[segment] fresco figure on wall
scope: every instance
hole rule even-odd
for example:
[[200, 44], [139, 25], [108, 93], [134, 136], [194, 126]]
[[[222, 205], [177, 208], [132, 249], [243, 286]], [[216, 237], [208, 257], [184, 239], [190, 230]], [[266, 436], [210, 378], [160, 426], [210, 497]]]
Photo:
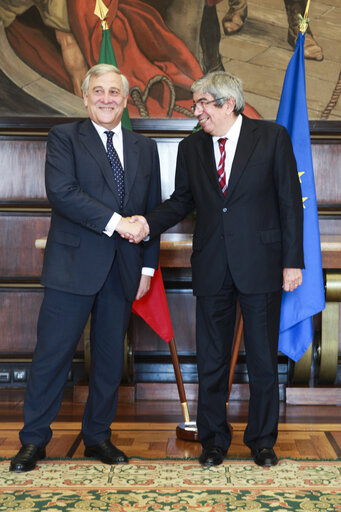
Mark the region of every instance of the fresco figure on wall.
[[[229, 0], [229, 9], [222, 20], [222, 24], [225, 35], [233, 35], [241, 30], [247, 17], [247, 0]], [[288, 42], [294, 49], [299, 30], [299, 22], [298, 13], [303, 16], [306, 6], [306, 0], [284, 0], [288, 21]], [[304, 52], [305, 58], [320, 61], [324, 59], [323, 50], [314, 38], [310, 28], [308, 27], [305, 38]]]
[[198, 61], [204, 73], [220, 70], [224, 70], [219, 50], [219, 46], [221, 37], [219, 22], [217, 14], [216, 5], [221, 0], [143, 0], [147, 3], [152, 6], [158, 11], [168, 27], [173, 32], [184, 42]]
[[[118, 67], [128, 78], [134, 93], [129, 99], [128, 107], [131, 118], [142, 117], [192, 117], [190, 85], [205, 72], [223, 68], [219, 52], [220, 30], [214, 0], [194, 0], [186, 2], [175, 0], [146, 1], [138, 0], [111, 0], [108, 6], [107, 22], [109, 26]], [[19, 57], [37, 72], [61, 87], [80, 96], [80, 84], [87, 70], [98, 61], [102, 36], [97, 17], [94, 13], [95, 0], [85, 3], [81, 0], [19, 0], [14, 3], [10, 0], [0, 0], [0, 18], [3, 22], [9, 43]], [[247, 105], [246, 115], [259, 117], [258, 113]]]

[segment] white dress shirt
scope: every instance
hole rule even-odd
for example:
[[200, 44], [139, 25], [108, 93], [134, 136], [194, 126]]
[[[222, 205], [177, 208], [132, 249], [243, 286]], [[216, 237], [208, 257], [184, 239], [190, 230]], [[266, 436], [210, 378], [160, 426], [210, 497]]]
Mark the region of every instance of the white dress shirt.
[[[117, 153], [124, 170], [123, 144], [122, 130], [121, 121], [115, 128], [114, 132], [113, 141], [113, 145]], [[103, 232], [108, 236], [112, 236], [121, 218], [121, 214], [114, 212]], [[108, 130], [92, 121], [93, 124], [106, 150], [107, 146], [107, 136], [105, 132]]]
[[236, 120], [233, 125], [224, 136], [213, 136], [212, 138], [214, 150], [214, 154], [216, 163], [217, 170], [221, 156], [218, 140], [223, 137], [227, 138], [225, 146], [226, 157], [225, 158], [225, 166], [226, 184], [228, 184], [229, 179], [231, 171], [233, 161], [241, 129], [242, 121], [242, 116], [239, 114]]
[[[121, 121], [112, 131], [114, 132], [113, 141], [113, 145], [117, 153], [121, 163], [123, 170], [124, 168], [124, 163], [123, 140]], [[110, 237], [112, 236], [122, 216], [115, 211], [104, 229], [103, 233]], [[109, 130], [103, 127], [92, 121], [93, 124], [106, 150], [107, 146], [107, 136], [105, 132]], [[155, 269], [147, 267], [142, 267], [142, 274], [152, 276], [154, 275]]]

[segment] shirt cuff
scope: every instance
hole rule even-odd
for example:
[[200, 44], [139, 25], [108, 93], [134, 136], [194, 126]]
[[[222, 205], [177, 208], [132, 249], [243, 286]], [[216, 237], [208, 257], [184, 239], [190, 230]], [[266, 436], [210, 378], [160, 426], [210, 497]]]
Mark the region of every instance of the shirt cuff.
[[152, 277], [154, 276], [155, 270], [155, 269], [147, 267], [143, 267], [142, 270], [142, 275], [146, 275]]
[[119, 222], [122, 217], [121, 215], [115, 212], [110, 219], [105, 228], [103, 231], [103, 233], [110, 237], [112, 236]]

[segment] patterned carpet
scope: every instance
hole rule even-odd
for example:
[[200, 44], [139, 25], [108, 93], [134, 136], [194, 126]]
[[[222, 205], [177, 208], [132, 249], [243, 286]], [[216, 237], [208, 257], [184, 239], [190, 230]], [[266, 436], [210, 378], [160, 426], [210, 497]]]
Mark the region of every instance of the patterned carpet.
[[157, 511], [200, 512], [250, 511], [254, 512], [281, 511], [328, 512], [341, 511], [341, 461], [305, 461], [281, 460], [277, 467], [266, 469], [260, 468], [250, 461], [228, 460], [223, 465], [212, 468], [203, 468], [194, 460], [146, 460], [132, 459], [128, 465], [110, 466], [83, 460], [49, 460], [41, 462], [35, 471], [22, 474], [13, 474], [8, 471], [9, 461], [0, 461], [0, 511], [45, 512], [73, 511], [78, 512], [153, 512]]

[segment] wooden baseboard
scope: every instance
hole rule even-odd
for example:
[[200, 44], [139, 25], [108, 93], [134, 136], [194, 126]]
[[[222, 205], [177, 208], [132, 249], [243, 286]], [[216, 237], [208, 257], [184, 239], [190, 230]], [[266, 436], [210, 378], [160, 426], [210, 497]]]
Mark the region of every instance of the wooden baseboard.
[[332, 387], [326, 388], [314, 387], [316, 388], [294, 387], [286, 387], [286, 403], [290, 405], [341, 405], [341, 389]]
[[[136, 398], [135, 399], [136, 390], [135, 385], [129, 386], [131, 385], [124, 385], [124, 384], [119, 387], [118, 401], [122, 403], [134, 403]], [[87, 399], [88, 395], [88, 380], [80, 381], [74, 386], [73, 393], [73, 401], [80, 403], [85, 403]]]
[[[136, 400], [179, 400], [179, 396], [177, 386], [175, 383], [136, 383]], [[231, 392], [230, 401], [237, 400], [249, 400], [249, 388], [248, 384], [242, 384], [234, 384]], [[185, 383], [184, 386], [187, 401], [196, 401], [198, 396], [198, 383]]]
[[[172, 400], [179, 401], [179, 396], [177, 386], [175, 383], [154, 383], [138, 383], [134, 385], [121, 385], [119, 389], [119, 402], [129, 403], [133, 403], [137, 400]], [[73, 394], [74, 401], [80, 403], [85, 403], [88, 395], [88, 382], [86, 380], [78, 382], [74, 387]], [[249, 388], [248, 384], [234, 384], [231, 392], [230, 401], [237, 400], [249, 400]], [[184, 384], [187, 401], [196, 401], [198, 394], [198, 383], [188, 383]]]
[[[280, 384], [280, 399], [285, 399], [286, 404], [291, 405], [341, 405], [341, 388], [333, 388], [335, 387], [324, 388], [286, 387]], [[137, 383], [133, 385], [122, 384], [119, 389], [119, 402], [124, 403], [133, 403], [138, 400], [179, 400], [179, 394], [175, 383], [154, 383]], [[231, 391], [230, 401], [240, 401], [249, 400], [249, 388], [248, 384], [240, 383], [242, 384], [234, 384]], [[88, 385], [87, 381], [81, 381], [74, 386], [73, 393], [74, 402], [85, 403], [88, 395]], [[187, 401], [196, 401], [198, 394], [198, 383], [188, 383], [184, 384]]]

